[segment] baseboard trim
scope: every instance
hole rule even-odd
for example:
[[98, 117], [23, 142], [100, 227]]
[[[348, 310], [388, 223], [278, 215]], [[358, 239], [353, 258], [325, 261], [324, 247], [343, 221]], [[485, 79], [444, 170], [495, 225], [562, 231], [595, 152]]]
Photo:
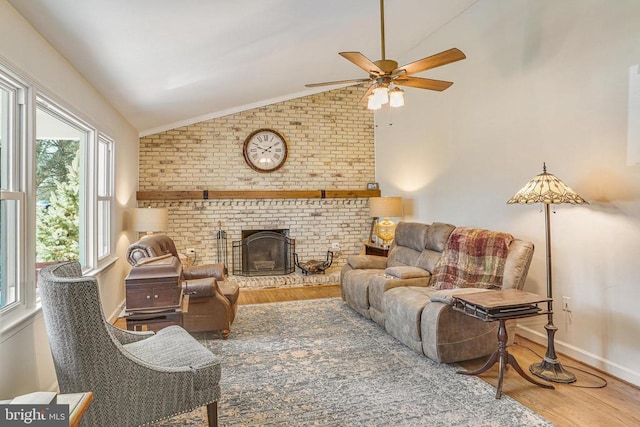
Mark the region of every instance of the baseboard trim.
[[126, 300], [122, 300], [120, 304], [117, 305], [115, 310], [108, 316], [107, 317], [107, 321], [112, 324], [119, 318], [126, 305]]
[[[640, 387], [640, 372], [635, 372], [631, 370], [599, 356], [559, 340], [555, 340], [555, 348], [558, 353], [584, 363], [597, 370], [604, 372], [636, 387]], [[524, 326], [518, 325], [516, 333], [521, 336], [545, 347], [546, 349], [547, 339], [547, 335]]]

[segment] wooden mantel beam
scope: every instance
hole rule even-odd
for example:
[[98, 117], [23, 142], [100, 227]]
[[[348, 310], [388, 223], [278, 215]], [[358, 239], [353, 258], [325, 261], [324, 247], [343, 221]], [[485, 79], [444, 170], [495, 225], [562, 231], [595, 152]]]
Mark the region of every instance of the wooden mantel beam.
[[380, 190], [248, 190], [228, 191], [206, 190], [196, 190], [192, 191], [138, 191], [136, 195], [138, 200], [150, 201], [151, 200], [198, 200], [221, 199], [299, 199], [308, 198], [312, 199], [316, 198], [320, 199], [329, 198], [359, 198], [380, 197]]

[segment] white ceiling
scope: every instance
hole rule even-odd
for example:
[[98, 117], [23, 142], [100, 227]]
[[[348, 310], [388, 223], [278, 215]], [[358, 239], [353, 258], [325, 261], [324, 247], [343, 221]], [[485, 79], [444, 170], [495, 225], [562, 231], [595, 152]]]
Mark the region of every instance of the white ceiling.
[[[338, 55], [338, 51], [360, 51], [372, 60], [380, 59], [379, 0], [42, 0], [7, 0], [143, 134], [170, 128], [196, 118], [230, 112], [311, 93], [303, 84], [308, 83], [367, 77], [364, 72]], [[418, 57], [407, 57], [415, 46], [479, 0], [386, 0], [385, 5], [386, 57], [404, 64], [438, 52], [421, 52]]]

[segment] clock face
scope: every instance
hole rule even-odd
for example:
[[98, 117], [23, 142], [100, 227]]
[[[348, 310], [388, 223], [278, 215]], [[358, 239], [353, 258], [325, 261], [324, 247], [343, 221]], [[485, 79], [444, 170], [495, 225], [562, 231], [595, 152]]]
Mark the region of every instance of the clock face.
[[286, 142], [283, 136], [275, 130], [269, 129], [259, 129], [248, 136], [244, 143], [243, 151], [244, 157], [248, 165], [253, 169], [259, 172], [272, 172], [283, 166], [286, 160], [288, 151]]

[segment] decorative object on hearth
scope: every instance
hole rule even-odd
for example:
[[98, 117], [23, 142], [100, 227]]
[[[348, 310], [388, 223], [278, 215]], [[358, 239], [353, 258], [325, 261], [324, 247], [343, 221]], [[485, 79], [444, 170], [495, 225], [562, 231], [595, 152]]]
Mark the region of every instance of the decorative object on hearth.
[[224, 264], [225, 276], [228, 272], [228, 259], [227, 255], [228, 251], [227, 238], [227, 234], [222, 228], [222, 221], [219, 221], [219, 228], [216, 233], [217, 253], [217, 262]]
[[548, 303], [548, 322], [545, 326], [548, 341], [546, 354], [540, 363], [532, 364], [529, 369], [535, 375], [548, 381], [563, 383], [571, 383], [577, 380], [575, 375], [563, 368], [555, 353], [554, 338], [557, 328], [553, 322], [551, 243], [550, 220], [550, 204], [559, 204], [563, 203], [576, 204], [589, 204], [586, 201], [554, 175], [546, 172], [546, 163], [543, 163], [543, 173], [538, 175], [531, 180], [509, 200], [506, 204], [526, 204], [543, 203], [545, 214], [546, 262], [547, 295], [550, 299]]
[[333, 259], [333, 255], [334, 255], [332, 251], [327, 251], [326, 260], [322, 261], [318, 260], [312, 260], [304, 262], [299, 262], [298, 254], [294, 252], [295, 265], [300, 268], [304, 276], [305, 275], [322, 273], [324, 274], [325, 270], [329, 268], [332, 264]]
[[131, 229], [138, 232], [144, 232], [147, 234], [152, 234], [155, 232], [162, 232], [168, 230], [168, 210], [165, 208], [154, 208], [149, 207], [145, 208], [134, 208], [130, 211]]
[[[388, 218], [393, 217], [401, 217], [403, 214], [403, 209], [402, 198], [398, 197], [374, 197], [369, 199], [370, 216], [373, 218], [370, 232], [369, 241], [373, 242], [372, 234], [375, 228], [376, 235], [381, 239], [383, 247], [388, 247], [391, 243], [394, 237], [395, 233], [396, 224]], [[384, 219], [378, 222], [376, 226], [375, 223], [380, 218]]]
[[277, 131], [272, 129], [263, 128], [253, 132], [245, 139], [243, 147], [243, 154], [246, 162], [250, 167], [256, 171], [264, 173], [273, 172], [281, 168], [284, 164], [287, 158], [288, 152], [287, 142], [283, 135]]
[[368, 78], [355, 79], [318, 83], [307, 84], [306, 87], [313, 87], [344, 84], [370, 84], [362, 99], [367, 101], [367, 108], [373, 110], [380, 109], [383, 104], [389, 103], [391, 107], [400, 107], [404, 105], [404, 91], [396, 86], [405, 86], [438, 91], [442, 91], [450, 87], [453, 83], [448, 81], [436, 80], [411, 76], [415, 74], [467, 58], [458, 48], [453, 48], [399, 67], [397, 61], [386, 59], [385, 52], [384, 7], [384, 0], [380, 0], [381, 55], [382, 60], [372, 61], [359, 52], [339, 52], [340, 55], [369, 74]]

